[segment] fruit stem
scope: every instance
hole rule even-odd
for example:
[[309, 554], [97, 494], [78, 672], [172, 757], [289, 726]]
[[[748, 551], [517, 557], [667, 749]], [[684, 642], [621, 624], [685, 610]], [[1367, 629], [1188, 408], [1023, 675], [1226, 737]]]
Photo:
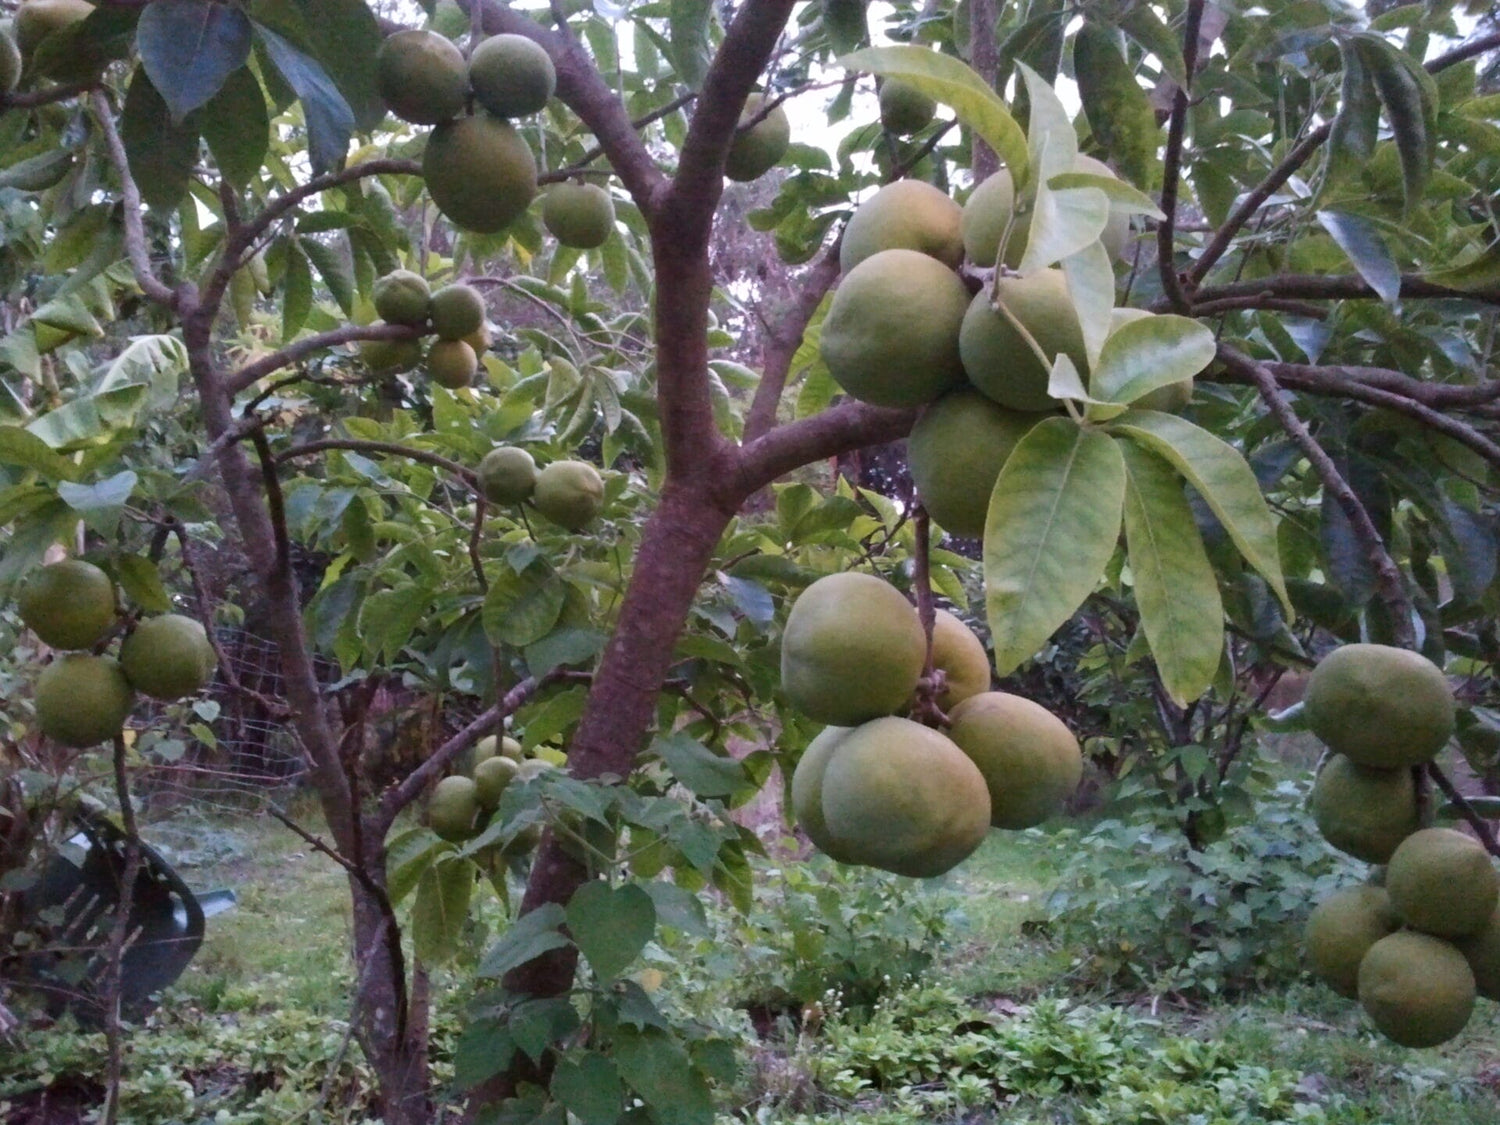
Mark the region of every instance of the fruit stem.
[[1480, 841], [1491, 856], [1500, 857], [1500, 844], [1492, 828], [1476, 811], [1463, 795], [1435, 762], [1428, 762], [1426, 769], [1428, 774], [1473, 830]]

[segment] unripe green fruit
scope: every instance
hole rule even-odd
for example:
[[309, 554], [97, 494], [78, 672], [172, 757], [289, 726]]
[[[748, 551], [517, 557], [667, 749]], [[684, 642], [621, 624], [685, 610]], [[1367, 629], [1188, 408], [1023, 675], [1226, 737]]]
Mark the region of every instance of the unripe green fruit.
[[1387, 865], [1386, 886], [1396, 910], [1410, 928], [1441, 937], [1461, 937], [1477, 933], [1486, 926], [1500, 899], [1500, 883], [1488, 853], [1478, 841], [1456, 829], [1428, 828], [1412, 834], [1398, 846]]
[[[1027, 277], [999, 277], [995, 284], [995, 301], [1005, 312], [992, 305], [989, 290], [983, 290], [973, 298], [963, 320], [958, 342], [963, 367], [972, 383], [983, 393], [1006, 408], [1024, 411], [1051, 410], [1058, 405], [1047, 392], [1052, 361], [1059, 352], [1067, 354], [1081, 374], [1089, 369], [1081, 328], [1061, 270], [1049, 269]], [[1048, 358], [1044, 364], [1010, 318], [1028, 332]]]
[[1415, 787], [1409, 770], [1376, 770], [1358, 766], [1342, 755], [1334, 755], [1325, 763], [1314, 784], [1310, 802], [1314, 818], [1323, 837], [1332, 847], [1373, 864], [1386, 864], [1402, 841], [1422, 827]]
[[1304, 933], [1304, 943], [1312, 971], [1337, 993], [1349, 998], [1357, 998], [1359, 966], [1370, 948], [1378, 941], [1400, 929], [1401, 923], [1384, 888], [1372, 886], [1355, 886], [1337, 891], [1317, 906], [1309, 916]]
[[477, 357], [482, 360], [483, 356], [492, 346], [492, 338], [490, 328], [487, 322], [475, 331], [463, 337], [464, 342], [468, 344], [474, 351]]
[[408, 29], [384, 39], [376, 58], [376, 87], [390, 112], [411, 124], [437, 125], [455, 118], [462, 112], [467, 94], [467, 72], [463, 56], [456, 46], [445, 37], [430, 30]]
[[442, 838], [456, 842], [469, 838], [474, 834], [480, 809], [476, 783], [471, 778], [455, 775], [440, 780], [435, 787], [428, 805], [428, 824]]
[[145, 619], [123, 642], [120, 652], [120, 665], [133, 688], [159, 700], [177, 700], [196, 693], [211, 681], [217, 662], [217, 657], [203, 625], [193, 618], [174, 613]]
[[432, 293], [430, 314], [434, 331], [441, 340], [459, 341], [483, 327], [485, 322], [486, 308], [482, 295], [474, 287], [464, 284], [451, 284]]
[[1389, 770], [1421, 764], [1431, 760], [1452, 734], [1455, 718], [1454, 694], [1443, 672], [1425, 657], [1411, 651], [1379, 644], [1348, 644], [1325, 656], [1309, 677], [1304, 698], [1304, 712], [1311, 731], [1331, 749], [1362, 765]]
[[378, 280], [373, 287], [372, 298], [377, 313], [386, 322], [413, 326], [425, 324], [429, 317], [431, 305], [431, 291], [425, 279], [412, 271], [396, 270]]
[[1064, 723], [1046, 709], [1028, 699], [1008, 693], [986, 691], [963, 702], [949, 714], [952, 721], [948, 736], [973, 760], [987, 783], [991, 806], [991, 823], [998, 828], [1017, 829], [1032, 827], [1061, 812], [1082, 778], [1082, 754], [1076, 739]]
[[36, 681], [34, 699], [38, 723], [43, 734], [68, 747], [82, 749], [113, 739], [121, 732], [134, 700], [133, 691], [118, 663], [111, 657], [75, 653], [64, 656], [48, 665]]
[[0, 27], [0, 94], [8, 94], [17, 88], [23, 67], [21, 52], [12, 35], [10, 25]]
[[945, 687], [937, 698], [938, 707], [951, 714], [954, 708], [966, 700], [989, 690], [991, 679], [991, 669], [986, 651], [978, 636], [954, 614], [938, 608], [934, 614], [934, 624], [932, 636], [932, 660], [934, 668], [945, 673]]
[[468, 68], [468, 77], [477, 101], [491, 114], [504, 118], [520, 117], [540, 112], [555, 92], [557, 79], [553, 62], [545, 49], [529, 38], [514, 34], [498, 34], [485, 39], [473, 51]]
[[841, 726], [851, 726], [899, 711], [909, 702], [925, 664], [926, 640], [915, 610], [901, 593], [885, 581], [871, 575], [852, 572], [825, 576], [808, 586], [793, 603], [783, 635], [781, 655], [782, 688], [793, 706], [813, 720]]
[[379, 374], [392, 374], [411, 370], [422, 361], [423, 353], [420, 341], [415, 339], [398, 340], [364, 340], [359, 343], [358, 348], [361, 361], [372, 371]]
[[963, 382], [963, 367], [959, 351], [959, 333], [969, 301], [967, 289], [955, 273], [932, 257], [914, 250], [891, 248], [865, 259], [841, 280], [830, 305], [820, 339], [821, 354], [836, 382], [853, 397], [879, 406], [908, 407], [929, 402]]
[[1468, 962], [1475, 977], [1478, 993], [1488, 999], [1500, 1001], [1500, 907], [1496, 908], [1484, 926], [1474, 934], [1455, 939], [1455, 944]]
[[831, 726], [825, 728], [806, 747], [793, 773], [791, 795], [795, 821], [815, 847], [841, 864], [855, 862], [854, 858], [839, 847], [839, 843], [829, 832], [823, 815], [822, 802], [823, 776], [832, 753], [838, 745], [855, 728]]
[[520, 764], [524, 756], [521, 744], [515, 739], [509, 736], [503, 736], [500, 740], [490, 734], [475, 744], [474, 759], [476, 767], [481, 762], [497, 755], [502, 755]]
[[493, 810], [498, 804], [503, 793], [517, 773], [518, 767], [516, 762], [505, 756], [497, 755], [480, 762], [474, 769], [473, 776], [476, 788], [476, 798], [480, 807], [486, 810]]
[[441, 213], [462, 229], [482, 233], [500, 232], [525, 211], [537, 192], [537, 171], [535, 158], [525, 140], [506, 122], [482, 113], [441, 124], [430, 135], [423, 159], [423, 175], [429, 194]]
[[603, 244], [614, 230], [615, 212], [612, 200], [607, 190], [597, 185], [584, 183], [560, 183], [551, 188], [544, 197], [542, 212], [543, 224], [562, 245], [578, 249], [593, 249]]
[[840, 247], [840, 266], [844, 274], [880, 251], [900, 248], [924, 252], [954, 270], [962, 261], [963, 245], [959, 230], [962, 210], [950, 197], [932, 185], [920, 180], [903, 179], [884, 186], [857, 208], [845, 229]]
[[761, 120], [748, 129], [744, 127], [759, 115], [766, 98], [760, 94], [751, 94], [747, 99], [739, 119], [740, 129], [735, 135], [726, 158], [725, 174], [729, 179], [739, 182], [753, 181], [766, 173], [785, 155], [790, 143], [790, 123], [783, 106], [777, 105]]
[[477, 358], [471, 347], [461, 339], [436, 341], [429, 349], [427, 363], [428, 376], [435, 382], [450, 389], [460, 389], [470, 386], [477, 368]]
[[552, 522], [570, 531], [580, 531], [596, 518], [603, 506], [603, 479], [590, 463], [573, 460], [553, 461], [537, 474], [532, 501], [539, 512]]
[[528, 451], [515, 446], [503, 446], [490, 451], [480, 462], [477, 471], [480, 490], [489, 502], [499, 505], [514, 505], [531, 498], [536, 487], [537, 471], [534, 460]]
[[58, 649], [87, 649], [100, 641], [115, 623], [117, 607], [114, 583], [103, 570], [83, 560], [68, 559], [45, 566], [31, 575], [19, 594], [18, 605], [22, 620], [45, 644]]
[[1358, 998], [1378, 1029], [1394, 1042], [1404, 1047], [1419, 1048], [1436, 1046], [1456, 1036], [1468, 1022], [1475, 1002], [1475, 979], [1462, 954], [1449, 943], [1424, 934], [1402, 931], [1378, 940], [1365, 955], [1358, 972]]
[[927, 511], [945, 530], [960, 536], [979, 538], [983, 535], [991, 495], [1003, 465], [1018, 442], [1043, 415], [1008, 410], [967, 386], [948, 393], [926, 407], [908, 437], [908, 467]]
[[[962, 227], [965, 250], [969, 261], [983, 269], [996, 266], [1001, 238], [1005, 239], [1005, 265], [1015, 269], [1021, 262], [1029, 241], [1030, 211], [1013, 217], [1016, 205], [1012, 175], [1003, 167], [975, 188], [964, 205]], [[1129, 233], [1129, 215], [1111, 211], [1099, 240], [1111, 258], [1117, 260], [1122, 256]], [[1108, 167], [1092, 157], [1078, 155], [1073, 171], [1112, 178], [1116, 178]]]
[[94, 5], [83, 0], [25, 0], [16, 11], [13, 27], [13, 34], [21, 55], [29, 59], [47, 37], [82, 21], [94, 11]]
[[897, 79], [886, 79], [881, 85], [878, 97], [880, 117], [883, 126], [894, 133], [904, 135], [915, 133], [928, 125], [933, 119], [936, 109], [936, 102], [912, 86]]

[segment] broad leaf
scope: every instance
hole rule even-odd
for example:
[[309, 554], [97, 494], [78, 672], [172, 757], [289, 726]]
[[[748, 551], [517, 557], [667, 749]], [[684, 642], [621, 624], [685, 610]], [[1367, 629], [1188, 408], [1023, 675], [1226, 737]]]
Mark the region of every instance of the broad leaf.
[[613, 888], [603, 881], [593, 880], [582, 884], [574, 894], [566, 909], [567, 925], [575, 943], [601, 982], [615, 979], [638, 957], [654, 933], [656, 924], [655, 907], [651, 898], [640, 886], [630, 883]]
[[1077, 313], [1085, 344], [1087, 358], [1091, 367], [1098, 365], [1101, 348], [1110, 331], [1115, 292], [1115, 279], [1109, 256], [1102, 243], [1096, 240], [1079, 251], [1063, 259], [1061, 263], [1069, 296]]
[[180, 125], [188, 113], [209, 101], [221, 88], [230, 74], [245, 65], [249, 57], [252, 37], [250, 20], [240, 8], [227, 4], [204, 2], [200, 0], [152, 0], [141, 13], [135, 37], [143, 68], [169, 108], [173, 125]]
[[235, 187], [244, 188], [261, 169], [269, 144], [269, 120], [265, 98], [258, 80], [247, 66], [231, 73], [223, 86], [204, 108], [199, 117], [203, 135], [225, 180]]
[[1324, 210], [1317, 213], [1318, 220], [1348, 257], [1360, 275], [1384, 301], [1391, 302], [1399, 298], [1401, 281], [1399, 268], [1375, 225], [1360, 216], [1343, 212]]
[[198, 131], [194, 122], [176, 126], [172, 121], [169, 109], [144, 69], [137, 69], [130, 82], [120, 123], [120, 131], [131, 173], [145, 202], [152, 207], [165, 210], [175, 207], [186, 194], [191, 173], [198, 156]]
[[493, 643], [524, 647], [540, 640], [552, 631], [564, 606], [567, 590], [566, 584], [546, 562], [537, 559], [518, 575], [506, 569], [493, 578], [483, 606], [482, 618], [485, 631]]
[[502, 977], [511, 970], [549, 951], [570, 944], [557, 928], [566, 920], [563, 908], [555, 903], [548, 903], [519, 917], [490, 949], [482, 960], [476, 974], [481, 977], [492, 978]]
[[137, 474], [130, 470], [124, 470], [91, 486], [64, 481], [58, 485], [58, 494], [71, 508], [81, 513], [89, 513], [122, 507], [129, 498], [139, 480]]
[[70, 460], [60, 454], [42, 437], [25, 429], [11, 425], [0, 425], [0, 465], [7, 465], [37, 471], [44, 477], [54, 481], [75, 480], [79, 474], [77, 466]]
[[306, 42], [352, 109], [357, 130], [369, 131], [386, 118], [387, 109], [376, 88], [375, 67], [370, 64], [382, 44], [383, 36], [379, 23], [366, 0], [297, 0], [305, 15]]
[[1136, 80], [1134, 71], [1117, 48], [1110, 33], [1095, 24], [1085, 21], [1074, 42], [1074, 67], [1081, 100], [1092, 129], [1123, 176], [1143, 189], [1150, 188], [1156, 181], [1160, 132], [1147, 92]]
[[1017, 271], [1024, 276], [1039, 272], [1079, 252], [1098, 241], [1108, 222], [1110, 214], [1109, 200], [1102, 191], [1091, 187], [1070, 188], [1055, 190], [1045, 183], [1038, 183], [1025, 253]]
[[1077, 136], [1067, 111], [1049, 80], [1045, 78], [1023, 62], [1016, 64], [1022, 76], [1030, 107], [1027, 136], [1031, 175], [1024, 180], [1016, 175], [1016, 188], [1019, 193], [1033, 182], [1040, 184], [1049, 182], [1058, 175], [1073, 171], [1077, 158]]
[[1047, 181], [1053, 189], [1088, 187], [1100, 189], [1108, 197], [1112, 213], [1141, 214], [1158, 220], [1165, 217], [1151, 198], [1125, 181], [1113, 176], [1098, 175], [1093, 172], [1059, 172]]
[[126, 595], [142, 609], [150, 613], [169, 613], [172, 609], [172, 601], [161, 580], [156, 564], [144, 555], [122, 555], [115, 562], [115, 572]]
[[658, 1120], [669, 1121], [676, 1125], [714, 1125], [713, 1099], [705, 1078], [692, 1064], [681, 1044], [669, 1034], [654, 1028], [638, 1030], [622, 1025], [615, 1032], [614, 1059], [621, 1074], [635, 1092], [655, 1111]]
[[430, 965], [441, 965], [456, 953], [466, 917], [474, 876], [474, 867], [469, 861], [449, 856], [441, 859], [423, 872], [418, 884], [411, 917], [413, 943], [418, 958]]
[[1410, 57], [1378, 35], [1360, 32], [1355, 37], [1390, 125], [1402, 167], [1405, 209], [1409, 211], [1422, 200], [1436, 151], [1437, 93], [1430, 75]]
[[592, 1051], [585, 1051], [578, 1055], [568, 1055], [559, 1061], [553, 1074], [550, 1088], [553, 1097], [584, 1125], [615, 1125], [620, 1117], [623, 1088], [616, 1066], [606, 1055]]
[[339, 167], [344, 161], [354, 126], [354, 114], [348, 103], [318, 62], [266, 27], [257, 25], [256, 32], [270, 60], [301, 101], [308, 132], [308, 148], [314, 173]]
[[697, 740], [682, 732], [676, 732], [657, 739], [651, 748], [661, 757], [678, 781], [700, 797], [718, 797], [727, 796], [746, 784], [745, 771], [738, 761], [718, 754]]
[[689, 86], [696, 88], [706, 75], [711, 57], [709, 30], [713, 9], [712, 0], [671, 0], [668, 12], [669, 44], [672, 61], [678, 72], [678, 78]]
[[1469, 291], [1489, 289], [1500, 283], [1500, 240], [1489, 245], [1480, 253], [1469, 259], [1442, 270], [1428, 273], [1427, 277], [1429, 281], [1458, 290]]
[[1217, 351], [1213, 332], [1195, 320], [1171, 314], [1140, 317], [1126, 322], [1114, 330], [1105, 341], [1091, 381], [1091, 389], [1097, 397], [1111, 402], [1130, 403], [1156, 389], [1196, 376], [1209, 364]]

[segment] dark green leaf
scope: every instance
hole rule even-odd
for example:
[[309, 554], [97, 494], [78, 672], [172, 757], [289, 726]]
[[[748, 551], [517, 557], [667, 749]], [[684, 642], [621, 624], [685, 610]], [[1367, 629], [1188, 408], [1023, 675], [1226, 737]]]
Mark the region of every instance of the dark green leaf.
[[1157, 177], [1159, 130], [1148, 94], [1137, 82], [1133, 70], [1121, 54], [1109, 32], [1096, 24], [1085, 22], [1074, 42], [1074, 65], [1080, 96], [1091, 127], [1123, 176], [1143, 189], [1151, 189]]
[[135, 41], [143, 67], [169, 108], [173, 124], [181, 124], [188, 113], [209, 101], [220, 89], [229, 75], [248, 61], [251, 45], [251, 27], [249, 19], [239, 7], [202, 0], [152, 0], [140, 14]]
[[308, 145], [313, 171], [317, 173], [339, 167], [344, 161], [354, 127], [354, 114], [348, 103], [318, 62], [266, 27], [257, 25], [256, 33], [270, 60], [301, 101], [308, 130]]
[[479, 977], [497, 978], [549, 951], [570, 944], [557, 928], [565, 921], [564, 909], [558, 904], [549, 903], [521, 916], [486, 953], [477, 971]]
[[1338, 38], [1338, 43], [1343, 69], [1339, 106], [1330, 137], [1330, 158], [1333, 171], [1351, 170], [1357, 172], [1373, 156], [1378, 138], [1380, 100], [1357, 40]]
[[43, 438], [18, 426], [0, 424], [0, 463], [36, 471], [52, 481], [75, 480], [78, 475], [78, 468], [72, 461], [56, 452]]
[[670, 0], [669, 15], [670, 55], [678, 73], [678, 78], [689, 86], [696, 88], [706, 75], [711, 53], [709, 42], [709, 27], [713, 11], [712, 0]]
[[700, 797], [727, 796], [746, 783], [743, 768], [734, 759], [719, 755], [685, 733], [677, 732], [657, 738], [652, 749], [661, 757], [678, 781]]
[[620, 1115], [623, 1088], [617, 1069], [607, 1056], [591, 1051], [585, 1051], [578, 1055], [569, 1055], [558, 1063], [553, 1075], [550, 1088], [554, 1098], [565, 1106], [584, 1125], [616, 1125]]
[[1384, 240], [1374, 224], [1357, 215], [1341, 212], [1324, 210], [1317, 213], [1318, 220], [1348, 257], [1359, 273], [1384, 301], [1394, 301], [1399, 297], [1401, 284], [1400, 271]]
[[541, 640], [554, 628], [565, 603], [567, 586], [549, 564], [538, 559], [518, 574], [506, 570], [495, 576], [485, 599], [482, 616], [485, 632], [495, 644], [526, 646]]
[[186, 195], [191, 172], [198, 156], [198, 132], [195, 121], [174, 126], [166, 104], [143, 69], [137, 69], [130, 82], [120, 123], [120, 131], [131, 173], [145, 202], [152, 207], [166, 210], [175, 207]]
[[530, 675], [540, 678], [557, 667], [591, 663], [602, 651], [607, 638], [605, 634], [593, 628], [567, 627], [554, 630], [539, 640], [525, 646], [525, 657]]
[[1436, 151], [1437, 94], [1431, 78], [1420, 65], [1378, 35], [1361, 33], [1356, 38], [1391, 128], [1401, 163], [1405, 206], [1407, 212], [1422, 200]]
[[654, 933], [656, 924], [655, 907], [650, 897], [640, 886], [630, 883], [613, 888], [600, 879], [585, 883], [575, 892], [566, 909], [567, 925], [575, 943], [601, 982], [615, 979], [638, 957]]
[[269, 120], [265, 98], [258, 80], [247, 66], [231, 73], [218, 93], [212, 98], [199, 116], [203, 135], [225, 180], [237, 188], [244, 188], [260, 170], [269, 146]]
[[308, 259], [313, 263], [328, 289], [346, 316], [353, 316], [354, 286], [351, 265], [341, 247], [330, 245], [311, 237], [300, 237], [299, 242]]
[[1120, 28], [1138, 44], [1158, 59], [1165, 74], [1180, 87], [1187, 87], [1186, 69], [1181, 46], [1181, 35], [1172, 31], [1148, 3], [1139, 2], [1118, 19]]
[[620, 1073], [633, 1090], [655, 1111], [659, 1119], [678, 1125], [714, 1125], [713, 1100], [705, 1078], [692, 1064], [682, 1046], [669, 1034], [653, 1028], [637, 1030], [622, 1025], [615, 1032], [615, 1061]]
[[282, 335], [283, 342], [290, 340], [301, 331], [311, 310], [313, 294], [311, 273], [306, 257], [296, 242], [288, 241], [285, 245], [285, 262]]
[[456, 951], [466, 918], [474, 876], [474, 867], [469, 861], [450, 856], [443, 858], [425, 870], [419, 880], [411, 917], [414, 948], [419, 959], [430, 965], [441, 965], [450, 959]]
[[174, 606], [161, 580], [156, 564], [144, 555], [121, 555], [115, 562], [116, 575], [127, 596], [144, 611], [151, 613], [169, 613]]
[[383, 35], [374, 13], [364, 0], [297, 0], [304, 12], [307, 44], [312, 50], [353, 111], [356, 130], [367, 132], [384, 120], [388, 110], [377, 92], [373, 60], [383, 41]]

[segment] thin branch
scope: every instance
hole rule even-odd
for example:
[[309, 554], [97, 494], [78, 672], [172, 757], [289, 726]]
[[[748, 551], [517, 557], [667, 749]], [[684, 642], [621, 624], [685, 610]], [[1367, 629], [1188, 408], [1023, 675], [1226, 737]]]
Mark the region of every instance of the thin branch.
[[[1175, 223], [1180, 183], [1180, 169], [1190, 101], [1188, 89], [1178, 87], [1174, 93], [1164, 157], [1164, 168], [1160, 204], [1164, 217], [1157, 227], [1158, 265], [1165, 297], [1173, 311], [1187, 313], [1191, 311], [1191, 303], [1176, 268]], [[1189, 0], [1185, 22], [1183, 51], [1187, 83], [1191, 84], [1193, 80], [1205, 0]]]
[[105, 992], [103, 998], [105, 1029], [108, 1054], [105, 1107], [102, 1116], [103, 1125], [113, 1125], [118, 1119], [123, 1070], [124, 1036], [121, 1020], [124, 958], [136, 885], [142, 865], [141, 846], [126, 767], [127, 751], [123, 734], [116, 734], [113, 744], [113, 769], [115, 786], [126, 842], [125, 863], [109, 942]]
[[260, 380], [289, 365], [317, 352], [348, 343], [369, 340], [385, 340], [394, 341], [419, 339], [423, 334], [421, 329], [413, 326], [381, 323], [366, 325], [348, 325], [301, 338], [274, 353], [254, 361], [228, 376], [225, 381], [228, 394], [233, 397]]
[[471, 491], [478, 494], [477, 478], [472, 470], [442, 455], [397, 443], [355, 439], [330, 438], [317, 440], [289, 447], [276, 454], [275, 461], [279, 463], [330, 450], [347, 450], [366, 453], [385, 454], [423, 463], [442, 469], [456, 477]]
[[[1322, 320], [1328, 317], [1329, 311], [1326, 307], [1301, 301], [1264, 295], [1257, 295], [1252, 297], [1235, 297], [1193, 302], [1191, 310], [1195, 317], [1204, 318], [1241, 310], [1272, 311], [1305, 318]], [[1158, 302], [1161, 311], [1170, 311], [1171, 303], [1164, 299]]]
[[[684, 107], [696, 99], [698, 95], [696, 91], [689, 91], [678, 96], [657, 109], [632, 120], [631, 127], [638, 132]], [[572, 167], [556, 174], [577, 174], [605, 154], [605, 149], [596, 145], [586, 151]], [[550, 175], [539, 177], [539, 182], [548, 182]]]
[[800, 346], [808, 324], [840, 273], [841, 236], [835, 240], [801, 280], [800, 286], [789, 308], [777, 311], [774, 326], [768, 331], [762, 347], [762, 376], [745, 417], [742, 444], [747, 445], [769, 432], [775, 424], [777, 410], [789, 376], [791, 363]]
[[847, 401], [805, 419], [782, 425], [743, 447], [738, 459], [736, 488], [747, 496], [796, 468], [861, 447], [894, 441], [907, 435], [918, 414], [915, 410], [885, 408], [854, 401]]
[[151, 269], [147, 240], [142, 219], [143, 207], [138, 187], [132, 176], [123, 143], [114, 121], [108, 101], [102, 92], [95, 92], [90, 99], [97, 120], [104, 135], [111, 162], [120, 180], [123, 207], [124, 243], [136, 282], [147, 297], [169, 309], [178, 309], [178, 297], [174, 290], [159, 279]]
[[267, 510], [273, 531], [274, 549], [273, 575], [268, 577], [268, 581], [279, 580], [295, 592], [296, 584], [291, 572], [291, 550], [285, 511], [284, 499], [274, 457], [263, 429], [255, 429], [250, 436], [259, 458]]
[[1500, 857], [1500, 844], [1491, 825], [1479, 816], [1467, 799], [1456, 787], [1436, 762], [1432, 761], [1427, 764], [1427, 773], [1474, 831], [1482, 844], [1492, 857]]
[[[1195, 299], [1206, 301], [1233, 298], [1283, 298], [1317, 300], [1361, 299], [1380, 300], [1380, 295], [1358, 275], [1300, 275], [1289, 274], [1203, 288], [1195, 293]], [[1500, 289], [1460, 290], [1435, 283], [1418, 274], [1406, 274], [1401, 276], [1400, 297], [1408, 298], [1467, 300], [1483, 304], [1500, 306]]]
[[71, 99], [99, 88], [98, 80], [54, 86], [34, 91], [13, 91], [7, 94], [0, 92], [0, 112], [13, 109], [32, 109]]

